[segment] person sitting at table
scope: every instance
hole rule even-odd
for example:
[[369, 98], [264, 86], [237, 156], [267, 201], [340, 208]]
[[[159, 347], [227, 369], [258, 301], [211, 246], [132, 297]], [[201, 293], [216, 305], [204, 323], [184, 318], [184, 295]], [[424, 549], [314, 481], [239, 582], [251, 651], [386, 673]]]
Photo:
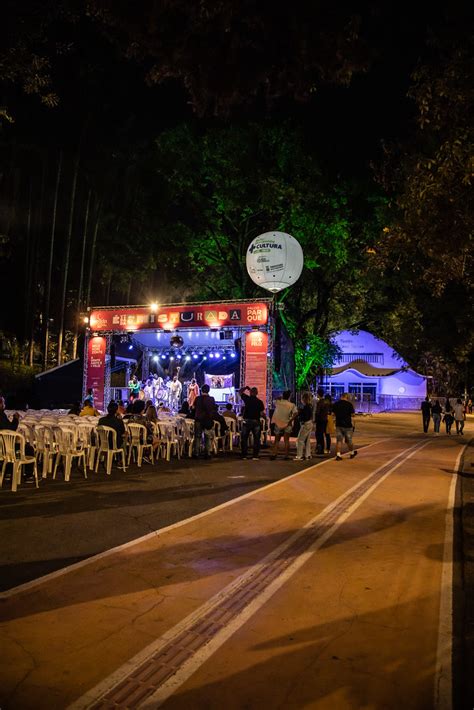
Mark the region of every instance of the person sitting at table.
[[226, 418], [232, 419], [237, 422], [237, 415], [233, 408], [232, 404], [229, 401], [225, 406], [225, 410], [223, 413], [223, 417]]
[[117, 403], [118, 407], [117, 414], [121, 417], [123, 417], [124, 416], [126, 412], [126, 408], [123, 400], [118, 400]]
[[[107, 415], [100, 418], [98, 424], [101, 426], [106, 426], [115, 430], [116, 434], [116, 442], [119, 449], [124, 447], [125, 426], [122, 419], [118, 415], [118, 410], [119, 408], [118, 403], [112, 400], [107, 407]], [[112, 443], [110, 440], [110, 446]]]
[[[147, 432], [146, 441], [152, 444], [154, 451], [159, 445], [159, 439], [156, 435], [155, 437], [153, 424], [144, 415], [145, 402], [137, 398], [133, 403], [131, 413], [124, 416], [124, 421], [128, 423], [135, 423], [140, 424], [146, 428]], [[143, 457], [143, 461], [146, 463], [152, 463], [148, 457]]]
[[83, 417], [84, 416], [100, 416], [100, 413], [98, 411], [93, 405], [90, 399], [86, 399], [84, 402], [83, 408], [80, 412], [79, 416]]
[[68, 415], [74, 415], [79, 416], [81, 412], [81, 406], [79, 401], [75, 401], [77, 402], [74, 402], [70, 409], [68, 413]]
[[178, 412], [178, 415], [182, 415], [186, 417], [189, 417], [190, 411], [190, 405], [188, 400], [184, 400]]

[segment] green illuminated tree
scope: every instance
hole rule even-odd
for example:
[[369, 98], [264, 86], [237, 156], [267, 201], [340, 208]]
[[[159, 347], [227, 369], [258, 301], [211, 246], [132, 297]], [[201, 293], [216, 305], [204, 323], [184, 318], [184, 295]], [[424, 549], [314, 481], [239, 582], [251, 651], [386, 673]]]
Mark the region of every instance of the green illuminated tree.
[[277, 297], [284, 307], [283, 317], [296, 347], [299, 384], [313, 379], [317, 369], [328, 365], [332, 354], [328, 336], [333, 330], [360, 326], [367, 293], [365, 276], [370, 266], [368, 250], [376, 240], [384, 201], [365, 186], [329, 180], [308, 148], [301, 133], [289, 124], [279, 125], [266, 123], [217, 128], [202, 134], [185, 125], [165, 133], [157, 141], [156, 170], [161, 179], [160, 200], [163, 219], [159, 239], [168, 246], [163, 255], [167, 270], [174, 273], [187, 295], [197, 298], [257, 297], [263, 291], [252, 283], [246, 272], [245, 255], [250, 241], [259, 234], [274, 229], [289, 232], [301, 243], [305, 256], [305, 267], [299, 282]]

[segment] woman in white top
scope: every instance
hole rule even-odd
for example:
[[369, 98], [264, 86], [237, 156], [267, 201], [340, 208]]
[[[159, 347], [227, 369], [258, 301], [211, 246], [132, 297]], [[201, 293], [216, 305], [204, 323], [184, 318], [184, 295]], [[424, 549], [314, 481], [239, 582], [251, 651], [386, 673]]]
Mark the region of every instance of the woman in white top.
[[282, 435], [284, 438], [284, 459], [289, 459], [289, 453], [290, 437], [294, 420], [298, 413], [296, 405], [289, 401], [291, 393], [288, 389], [275, 403], [275, 409], [272, 418], [272, 423], [274, 424], [275, 436], [274, 445], [270, 457], [272, 461], [277, 457], [278, 445]]

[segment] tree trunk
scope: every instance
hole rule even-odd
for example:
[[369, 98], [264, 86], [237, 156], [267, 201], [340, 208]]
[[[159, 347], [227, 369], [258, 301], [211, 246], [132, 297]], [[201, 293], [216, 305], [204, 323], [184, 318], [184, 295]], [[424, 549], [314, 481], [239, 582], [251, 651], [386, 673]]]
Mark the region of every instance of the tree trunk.
[[85, 303], [86, 308], [90, 307], [91, 290], [93, 270], [97, 237], [98, 232], [100, 224], [101, 202], [99, 201], [96, 211], [96, 218], [93, 236], [89, 268], [88, 282]]
[[61, 300], [60, 323], [58, 338], [58, 344], [57, 357], [58, 365], [62, 365], [62, 348], [64, 336], [65, 316], [67, 289], [67, 284], [69, 268], [71, 242], [72, 238], [74, 212], [79, 165], [80, 155], [78, 151], [74, 167], [71, 195], [68, 229], [65, 248], [63, 272], [62, 295]]
[[85, 213], [83, 238], [81, 260], [79, 284], [78, 290], [77, 305], [76, 322], [74, 330], [74, 334], [72, 358], [75, 359], [77, 356], [78, 334], [79, 328], [79, 319], [81, 310], [83, 289], [85, 259], [86, 249], [89, 212], [91, 196], [91, 188], [89, 188]]
[[49, 336], [50, 306], [51, 284], [55, 236], [57, 212], [57, 206], [59, 187], [61, 178], [63, 153], [61, 150], [59, 156], [54, 197], [51, 231], [48, 269], [46, 289], [44, 315], [44, 344], [43, 369], [47, 370], [48, 360]]

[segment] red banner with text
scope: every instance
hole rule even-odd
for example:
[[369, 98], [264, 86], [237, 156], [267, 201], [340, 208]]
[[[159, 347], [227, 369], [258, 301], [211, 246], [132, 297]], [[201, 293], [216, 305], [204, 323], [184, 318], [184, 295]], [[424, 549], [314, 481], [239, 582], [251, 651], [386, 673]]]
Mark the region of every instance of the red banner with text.
[[106, 346], [106, 338], [101, 336], [95, 336], [90, 338], [88, 344], [87, 359], [88, 357], [87, 370], [87, 375], [86, 390], [92, 389], [94, 397], [94, 406], [99, 410], [104, 411], [105, 368]]
[[246, 334], [245, 347], [245, 382], [241, 386], [257, 387], [258, 391], [258, 396], [265, 404], [266, 400], [267, 378], [268, 358], [267, 354], [268, 348], [268, 334], [260, 331], [252, 331]]
[[94, 331], [132, 331], [147, 329], [155, 329], [174, 330], [179, 328], [194, 327], [215, 328], [237, 326], [257, 326], [266, 325], [268, 321], [268, 305], [264, 303], [211, 304], [171, 306], [106, 309], [92, 310], [90, 317], [90, 328]]

